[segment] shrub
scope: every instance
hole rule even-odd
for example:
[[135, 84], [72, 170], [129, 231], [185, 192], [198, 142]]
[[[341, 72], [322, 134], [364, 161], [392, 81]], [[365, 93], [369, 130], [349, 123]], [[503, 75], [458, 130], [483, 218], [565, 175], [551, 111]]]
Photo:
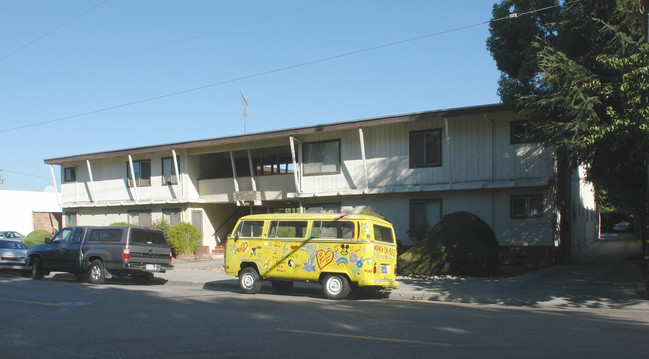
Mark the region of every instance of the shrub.
[[439, 223], [427, 232], [415, 246], [399, 257], [398, 267], [401, 274], [408, 275], [412, 274], [425, 275], [443, 274], [458, 275], [485, 276], [493, 275], [496, 269], [498, 252], [498, 242], [489, 225], [475, 215], [467, 212], [458, 212], [444, 215]]
[[24, 244], [28, 247], [30, 247], [34, 245], [44, 243], [45, 238], [51, 238], [53, 235], [49, 232], [45, 230], [37, 230], [28, 234], [23, 241]]
[[110, 224], [110, 226], [133, 226], [135, 225], [125, 222], [118, 222]]
[[[389, 222], [389, 221], [386, 217], [381, 214], [372, 211], [366, 210], [359, 214], [373, 216]], [[401, 242], [397, 236], [396, 238], [396, 234], [395, 234], [397, 246], [397, 251], [398, 255], [399, 255], [404, 252], [404, 248]]]
[[164, 231], [166, 236], [169, 237], [169, 231], [171, 227], [171, 225], [166, 220], [162, 219], [161, 219], [153, 222], [151, 226], [153, 228], [160, 229]]
[[170, 227], [168, 237], [169, 243], [174, 255], [181, 254], [193, 254], [197, 248], [202, 238], [202, 234], [197, 228], [190, 224], [185, 222], [181, 222]]

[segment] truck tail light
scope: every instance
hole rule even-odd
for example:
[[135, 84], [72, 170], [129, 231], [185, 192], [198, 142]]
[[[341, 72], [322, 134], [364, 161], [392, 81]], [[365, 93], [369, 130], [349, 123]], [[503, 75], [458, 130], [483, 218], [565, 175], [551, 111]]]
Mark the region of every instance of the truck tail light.
[[373, 274], [376, 274], [377, 272], [377, 267], [378, 266], [374, 265], [373, 270]]
[[129, 259], [130, 257], [130, 248], [127, 247], [123, 249], [123, 259]]
[[171, 263], [173, 258], [171, 250], [169, 252], [169, 262]]

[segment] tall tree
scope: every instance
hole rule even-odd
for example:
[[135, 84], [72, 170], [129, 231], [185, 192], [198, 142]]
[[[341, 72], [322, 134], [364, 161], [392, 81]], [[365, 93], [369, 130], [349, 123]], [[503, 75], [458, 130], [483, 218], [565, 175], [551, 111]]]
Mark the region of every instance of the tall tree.
[[[531, 123], [541, 141], [566, 154], [571, 164], [582, 164], [586, 166], [589, 180], [607, 191], [608, 198], [616, 207], [628, 210], [635, 215], [646, 239], [645, 224], [647, 213], [647, 154], [649, 150], [649, 109], [647, 98], [649, 91], [649, 45], [645, 44], [647, 0], [504, 0], [494, 6], [487, 46], [501, 72], [499, 93], [503, 102], [530, 115]], [[649, 274], [649, 262], [645, 261], [646, 274]], [[647, 285], [649, 296], [649, 275]]]

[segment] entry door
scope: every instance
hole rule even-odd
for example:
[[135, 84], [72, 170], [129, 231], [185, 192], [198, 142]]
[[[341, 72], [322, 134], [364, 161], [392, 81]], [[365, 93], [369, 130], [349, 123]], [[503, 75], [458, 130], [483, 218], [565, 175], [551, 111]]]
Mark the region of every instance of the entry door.
[[192, 211], [191, 214], [191, 224], [198, 229], [199, 232], [203, 233], [203, 215], [202, 211]]

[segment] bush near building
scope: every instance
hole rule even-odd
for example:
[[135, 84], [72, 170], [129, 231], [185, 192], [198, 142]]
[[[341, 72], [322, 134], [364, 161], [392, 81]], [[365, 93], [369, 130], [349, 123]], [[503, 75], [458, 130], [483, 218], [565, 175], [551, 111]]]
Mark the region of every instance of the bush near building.
[[202, 234], [197, 228], [190, 224], [185, 222], [181, 222], [170, 227], [167, 234], [170, 246], [175, 257], [177, 254], [191, 255], [197, 249], [202, 238]]
[[414, 247], [399, 256], [397, 269], [401, 275], [422, 275], [427, 276], [440, 275], [490, 276], [496, 273], [498, 254], [498, 242], [491, 228], [484, 221], [474, 214], [466, 212], [455, 212], [442, 217], [440, 221], [421, 238]]
[[50, 238], [53, 236], [49, 231], [43, 230], [37, 230], [28, 234], [23, 241], [23, 245], [24, 244], [28, 247], [30, 247], [34, 245], [44, 243], [44, 242], [46, 238]]

